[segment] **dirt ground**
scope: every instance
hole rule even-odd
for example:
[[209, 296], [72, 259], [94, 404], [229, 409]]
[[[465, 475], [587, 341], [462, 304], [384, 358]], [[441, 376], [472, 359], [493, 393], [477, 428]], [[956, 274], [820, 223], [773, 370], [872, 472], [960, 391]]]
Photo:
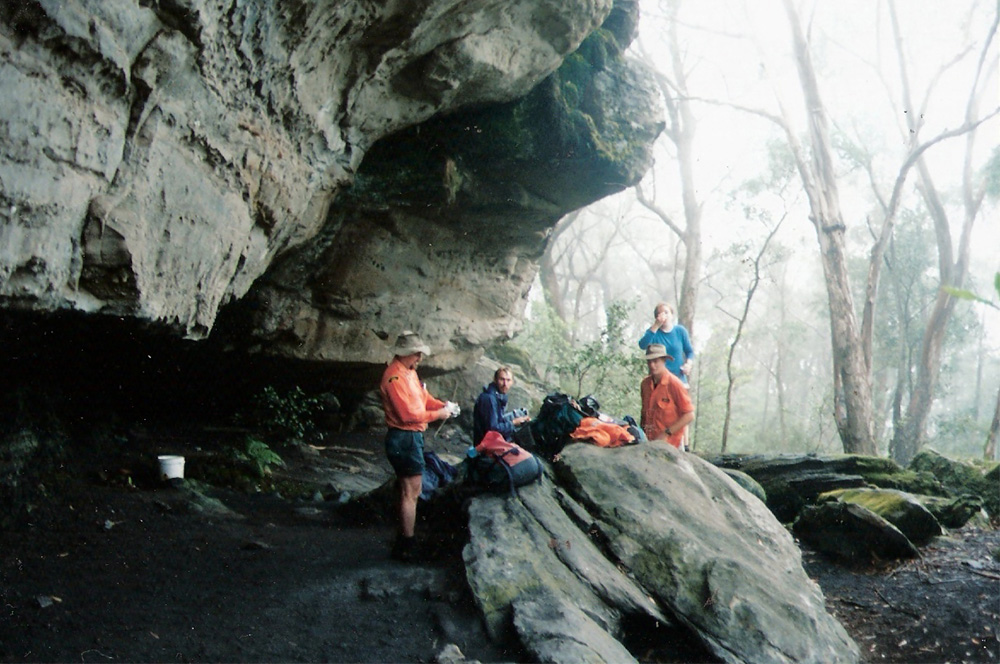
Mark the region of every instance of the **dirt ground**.
[[837, 617], [856, 641], [867, 662], [939, 663], [944, 662], [997, 662], [1000, 658], [997, 632], [1000, 628], [1000, 531], [967, 528], [939, 537], [921, 549], [921, 557], [910, 561], [852, 570], [831, 563], [815, 552], [804, 550], [805, 569], [823, 588], [829, 610]]
[[[0, 660], [7, 662], [232, 661], [431, 662], [448, 643], [456, 643], [466, 656], [484, 661], [524, 661], [524, 653], [488, 643], [466, 585], [460, 557], [461, 539], [436, 544], [434, 560], [406, 566], [388, 558], [392, 525], [378, 519], [363, 524], [341, 517], [337, 505], [346, 494], [383, 480], [388, 469], [379, 453], [381, 437], [375, 434], [346, 436], [323, 448], [293, 457], [283, 475], [323, 488], [318, 496], [202, 488], [213, 501], [157, 481], [148, 461], [154, 447], [164, 448], [164, 442], [138, 436], [128, 452], [115, 459], [74, 459], [47, 489], [52, 499], [41, 501], [21, 524], [0, 534]], [[809, 551], [803, 552], [807, 571], [823, 587], [830, 608], [856, 640], [867, 662], [996, 662], [1000, 656], [996, 632], [1000, 624], [1000, 532], [971, 530], [956, 532], [925, 547], [921, 560], [863, 570], [847, 570]], [[191, 454], [193, 470], [199, 457], [198, 447], [175, 442], [169, 451]], [[353, 488], [335, 484], [347, 473], [359, 480]]]

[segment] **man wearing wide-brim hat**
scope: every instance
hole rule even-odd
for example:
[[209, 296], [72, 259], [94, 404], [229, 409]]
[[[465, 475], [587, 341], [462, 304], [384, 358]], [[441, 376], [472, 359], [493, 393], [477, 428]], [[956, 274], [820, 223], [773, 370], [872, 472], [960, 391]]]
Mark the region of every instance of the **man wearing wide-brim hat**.
[[417, 376], [416, 369], [424, 357], [430, 355], [430, 349], [416, 333], [404, 330], [398, 337], [393, 348], [394, 357], [385, 370], [380, 385], [380, 393], [388, 429], [385, 441], [387, 457], [396, 474], [399, 491], [399, 533], [392, 552], [393, 557], [402, 560], [412, 560], [417, 502], [421, 492], [424, 466], [423, 450], [424, 446], [423, 433], [430, 422], [457, 416], [460, 410], [457, 404], [439, 400], [431, 396]]
[[677, 448], [682, 448], [685, 428], [694, 418], [694, 408], [687, 389], [683, 382], [667, 369], [666, 362], [671, 359], [663, 344], [650, 344], [646, 347], [644, 357], [647, 364], [649, 375], [641, 382], [641, 425], [650, 441], [658, 440], [665, 441]]

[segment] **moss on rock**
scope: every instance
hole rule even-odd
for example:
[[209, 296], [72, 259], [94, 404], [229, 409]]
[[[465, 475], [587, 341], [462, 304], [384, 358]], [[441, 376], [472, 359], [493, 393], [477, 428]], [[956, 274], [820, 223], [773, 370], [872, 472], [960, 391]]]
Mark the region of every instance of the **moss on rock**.
[[896, 527], [914, 544], [921, 545], [942, 534], [941, 526], [933, 514], [914, 496], [904, 492], [890, 489], [873, 489], [863, 488], [838, 490], [821, 494], [818, 498], [819, 502], [832, 500], [859, 505], [880, 516]]
[[945, 498], [933, 496], [919, 495], [915, 496], [935, 517], [943, 527], [956, 529], [962, 527], [975, 517], [983, 513], [983, 501], [977, 496], [965, 494], [954, 498]]
[[762, 501], [767, 503], [767, 493], [761, 485], [749, 475], [741, 471], [733, 469], [723, 469], [723, 471], [739, 485]]
[[972, 494], [982, 499], [984, 507], [993, 520], [1000, 518], [1000, 471], [997, 470], [998, 466], [982, 467], [969, 463], [948, 458], [928, 447], [918, 453], [911, 462], [910, 469], [930, 473], [953, 495]]

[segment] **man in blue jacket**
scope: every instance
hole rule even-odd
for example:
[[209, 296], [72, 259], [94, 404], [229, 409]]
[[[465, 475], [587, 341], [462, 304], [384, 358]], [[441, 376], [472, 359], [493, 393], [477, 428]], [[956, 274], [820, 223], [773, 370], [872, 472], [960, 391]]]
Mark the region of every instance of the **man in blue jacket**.
[[508, 398], [508, 393], [513, 384], [512, 369], [503, 365], [495, 371], [493, 382], [484, 387], [475, 404], [473, 415], [473, 444], [478, 445], [488, 431], [498, 431], [505, 439], [510, 440], [515, 426], [527, 421], [529, 417], [525, 416], [511, 420], [504, 419]]

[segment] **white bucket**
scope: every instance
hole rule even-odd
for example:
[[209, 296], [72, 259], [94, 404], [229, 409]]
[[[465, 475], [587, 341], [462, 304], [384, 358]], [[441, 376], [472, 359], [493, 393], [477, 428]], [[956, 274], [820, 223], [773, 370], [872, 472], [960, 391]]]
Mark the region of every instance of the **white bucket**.
[[161, 479], [165, 481], [176, 478], [183, 478], [184, 474], [184, 467], [185, 459], [183, 456], [169, 455], [159, 455], [158, 459]]

